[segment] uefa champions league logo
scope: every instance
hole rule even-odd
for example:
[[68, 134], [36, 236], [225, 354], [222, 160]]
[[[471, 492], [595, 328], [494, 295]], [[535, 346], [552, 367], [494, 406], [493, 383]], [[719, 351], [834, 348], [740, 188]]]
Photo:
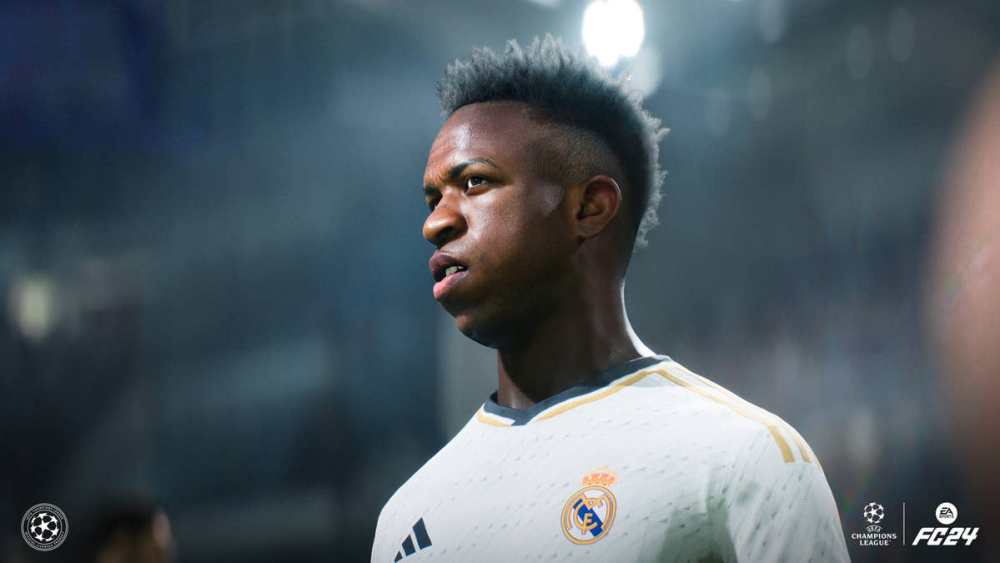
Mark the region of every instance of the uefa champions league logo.
[[875, 502], [869, 502], [864, 508], [863, 515], [864, 519], [870, 524], [866, 527], [866, 531], [874, 533], [881, 532], [882, 527], [878, 525], [885, 518], [885, 511], [883, 506]]
[[65, 540], [69, 532], [68, 520], [64, 512], [57, 506], [47, 503], [41, 503], [33, 506], [27, 510], [22, 518], [21, 529], [23, 539], [32, 548], [39, 551], [51, 551], [60, 546]]
[[[882, 523], [886, 518], [886, 511], [883, 505], [877, 502], [869, 502], [864, 507], [862, 511], [862, 516], [867, 525], [862, 532], [856, 532], [851, 534], [851, 539], [857, 542], [860, 547], [887, 547], [897, 540], [897, 534], [891, 530], [884, 530]], [[887, 522], [885, 526], [890, 526]]]

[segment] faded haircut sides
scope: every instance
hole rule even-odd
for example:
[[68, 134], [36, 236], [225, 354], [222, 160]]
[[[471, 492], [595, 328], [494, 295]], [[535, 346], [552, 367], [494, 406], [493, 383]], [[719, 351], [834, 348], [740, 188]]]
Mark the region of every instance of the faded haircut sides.
[[659, 120], [643, 109], [639, 93], [629, 91], [627, 77], [611, 78], [594, 60], [564, 46], [560, 40], [548, 35], [523, 48], [514, 40], [509, 41], [501, 54], [485, 47], [474, 49], [468, 59], [456, 61], [448, 66], [436, 89], [446, 117], [465, 105], [496, 101], [510, 101], [526, 103], [552, 122], [591, 133], [603, 142], [621, 164], [627, 185], [623, 197], [632, 222], [634, 236], [633, 249], [646, 246], [648, 232], [658, 224], [657, 210], [662, 196], [660, 190], [665, 174], [659, 166], [659, 141], [667, 132]]

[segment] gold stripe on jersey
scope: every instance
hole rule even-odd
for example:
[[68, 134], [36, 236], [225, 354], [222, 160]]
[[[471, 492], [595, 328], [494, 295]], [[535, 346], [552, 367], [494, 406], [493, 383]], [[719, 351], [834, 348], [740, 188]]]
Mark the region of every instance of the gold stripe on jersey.
[[[804, 462], [811, 463], [814, 456], [809, 447], [799, 433], [793, 427], [779, 420], [778, 421], [786, 432], [791, 435], [797, 447]], [[692, 372], [682, 365], [677, 364], [683, 371], [695, 377], [716, 389], [733, 400], [747, 405], [752, 408], [759, 409], [733, 393], [727, 389], [710, 380]]]
[[812, 459], [811, 450], [799, 433], [793, 428], [787, 425], [786, 428], [791, 434], [793, 439], [796, 443], [804, 462], [811, 463]]
[[566, 401], [547, 410], [533, 418], [532, 420], [545, 420], [582, 405], [602, 399], [618, 392], [642, 379], [655, 371], [642, 371], [615, 382], [601, 390], [573, 400]]
[[[674, 366], [683, 374], [695, 379], [697, 383], [693, 383], [663, 367], [643, 370], [614, 382], [602, 389], [587, 395], [558, 404], [535, 416], [531, 421], [539, 421], [552, 418], [580, 406], [606, 398], [640, 381], [650, 375], [657, 375], [676, 385], [726, 407], [740, 415], [764, 426], [776, 444], [785, 463], [795, 463], [795, 458], [788, 442], [780, 430], [784, 429], [795, 443], [803, 462], [811, 463], [814, 456], [808, 446], [797, 432], [780, 419], [770, 415], [721, 386], [691, 371], [673, 361]], [[476, 419], [485, 424], [500, 427], [510, 427], [512, 423], [491, 418], [481, 407], [476, 414]]]
[[781, 453], [785, 463], [791, 463], [795, 461], [790, 448], [787, 442], [778, 430], [777, 425], [765, 417], [731, 400], [711, 392], [704, 387], [695, 385], [685, 380], [679, 376], [666, 370], [657, 370], [659, 374], [675, 384], [691, 391], [705, 398], [723, 405], [744, 417], [764, 425], [776, 443]]
[[477, 411], [475, 415], [476, 420], [482, 423], [493, 426], [502, 427], [506, 427], [511, 426], [511, 423], [506, 423], [500, 420], [495, 419], [490, 417], [489, 413], [486, 413], [482, 407]]
[[536, 421], [546, 420], [578, 407], [610, 396], [634, 384], [650, 375], [658, 375], [672, 383], [695, 393], [707, 399], [725, 406], [738, 414], [763, 425], [776, 443], [785, 463], [794, 463], [795, 459], [788, 442], [779, 430], [779, 424], [788, 430], [800, 452], [803, 462], [811, 462], [808, 448], [797, 434], [779, 419], [765, 415], [752, 405], [718, 385], [674, 363], [703, 385], [696, 385], [662, 367], [641, 371], [614, 382], [602, 390], [590, 394], [555, 406], [532, 419]]
[[746, 401], [718, 384], [691, 371], [679, 364], [673, 363], [679, 370], [719, 392], [722, 396], [717, 400], [738, 412], [765, 425], [781, 450], [786, 464], [794, 461], [787, 443], [778, 431], [779, 425], [794, 441], [802, 459], [806, 463], [811, 463], [812, 459], [809, 448], [799, 434], [794, 429], [779, 419], [761, 412], [759, 408]]

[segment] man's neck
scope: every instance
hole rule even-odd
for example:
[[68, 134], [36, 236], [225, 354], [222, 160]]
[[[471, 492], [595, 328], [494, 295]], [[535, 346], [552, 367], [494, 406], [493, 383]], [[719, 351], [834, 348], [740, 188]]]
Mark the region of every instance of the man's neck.
[[620, 292], [618, 298], [612, 297], [605, 306], [586, 306], [574, 307], [571, 314], [555, 315], [536, 324], [531, 329], [531, 336], [522, 345], [498, 350], [497, 356], [498, 372], [498, 385], [497, 400], [500, 405], [512, 408], [523, 409], [554, 395], [606, 369], [652, 353], [639, 339], [631, 327], [625, 312], [623, 297]]

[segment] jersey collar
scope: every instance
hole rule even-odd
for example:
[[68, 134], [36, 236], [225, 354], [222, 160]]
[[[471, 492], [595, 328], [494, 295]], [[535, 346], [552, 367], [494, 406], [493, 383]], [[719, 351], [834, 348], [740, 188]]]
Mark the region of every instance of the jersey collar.
[[664, 355], [654, 355], [641, 357], [616, 366], [611, 367], [583, 381], [525, 409], [517, 409], [497, 404], [497, 392], [492, 393], [489, 398], [483, 405], [483, 410], [494, 415], [512, 420], [511, 426], [519, 426], [525, 424], [546, 409], [565, 401], [601, 388], [614, 381], [635, 372], [670, 359]]

